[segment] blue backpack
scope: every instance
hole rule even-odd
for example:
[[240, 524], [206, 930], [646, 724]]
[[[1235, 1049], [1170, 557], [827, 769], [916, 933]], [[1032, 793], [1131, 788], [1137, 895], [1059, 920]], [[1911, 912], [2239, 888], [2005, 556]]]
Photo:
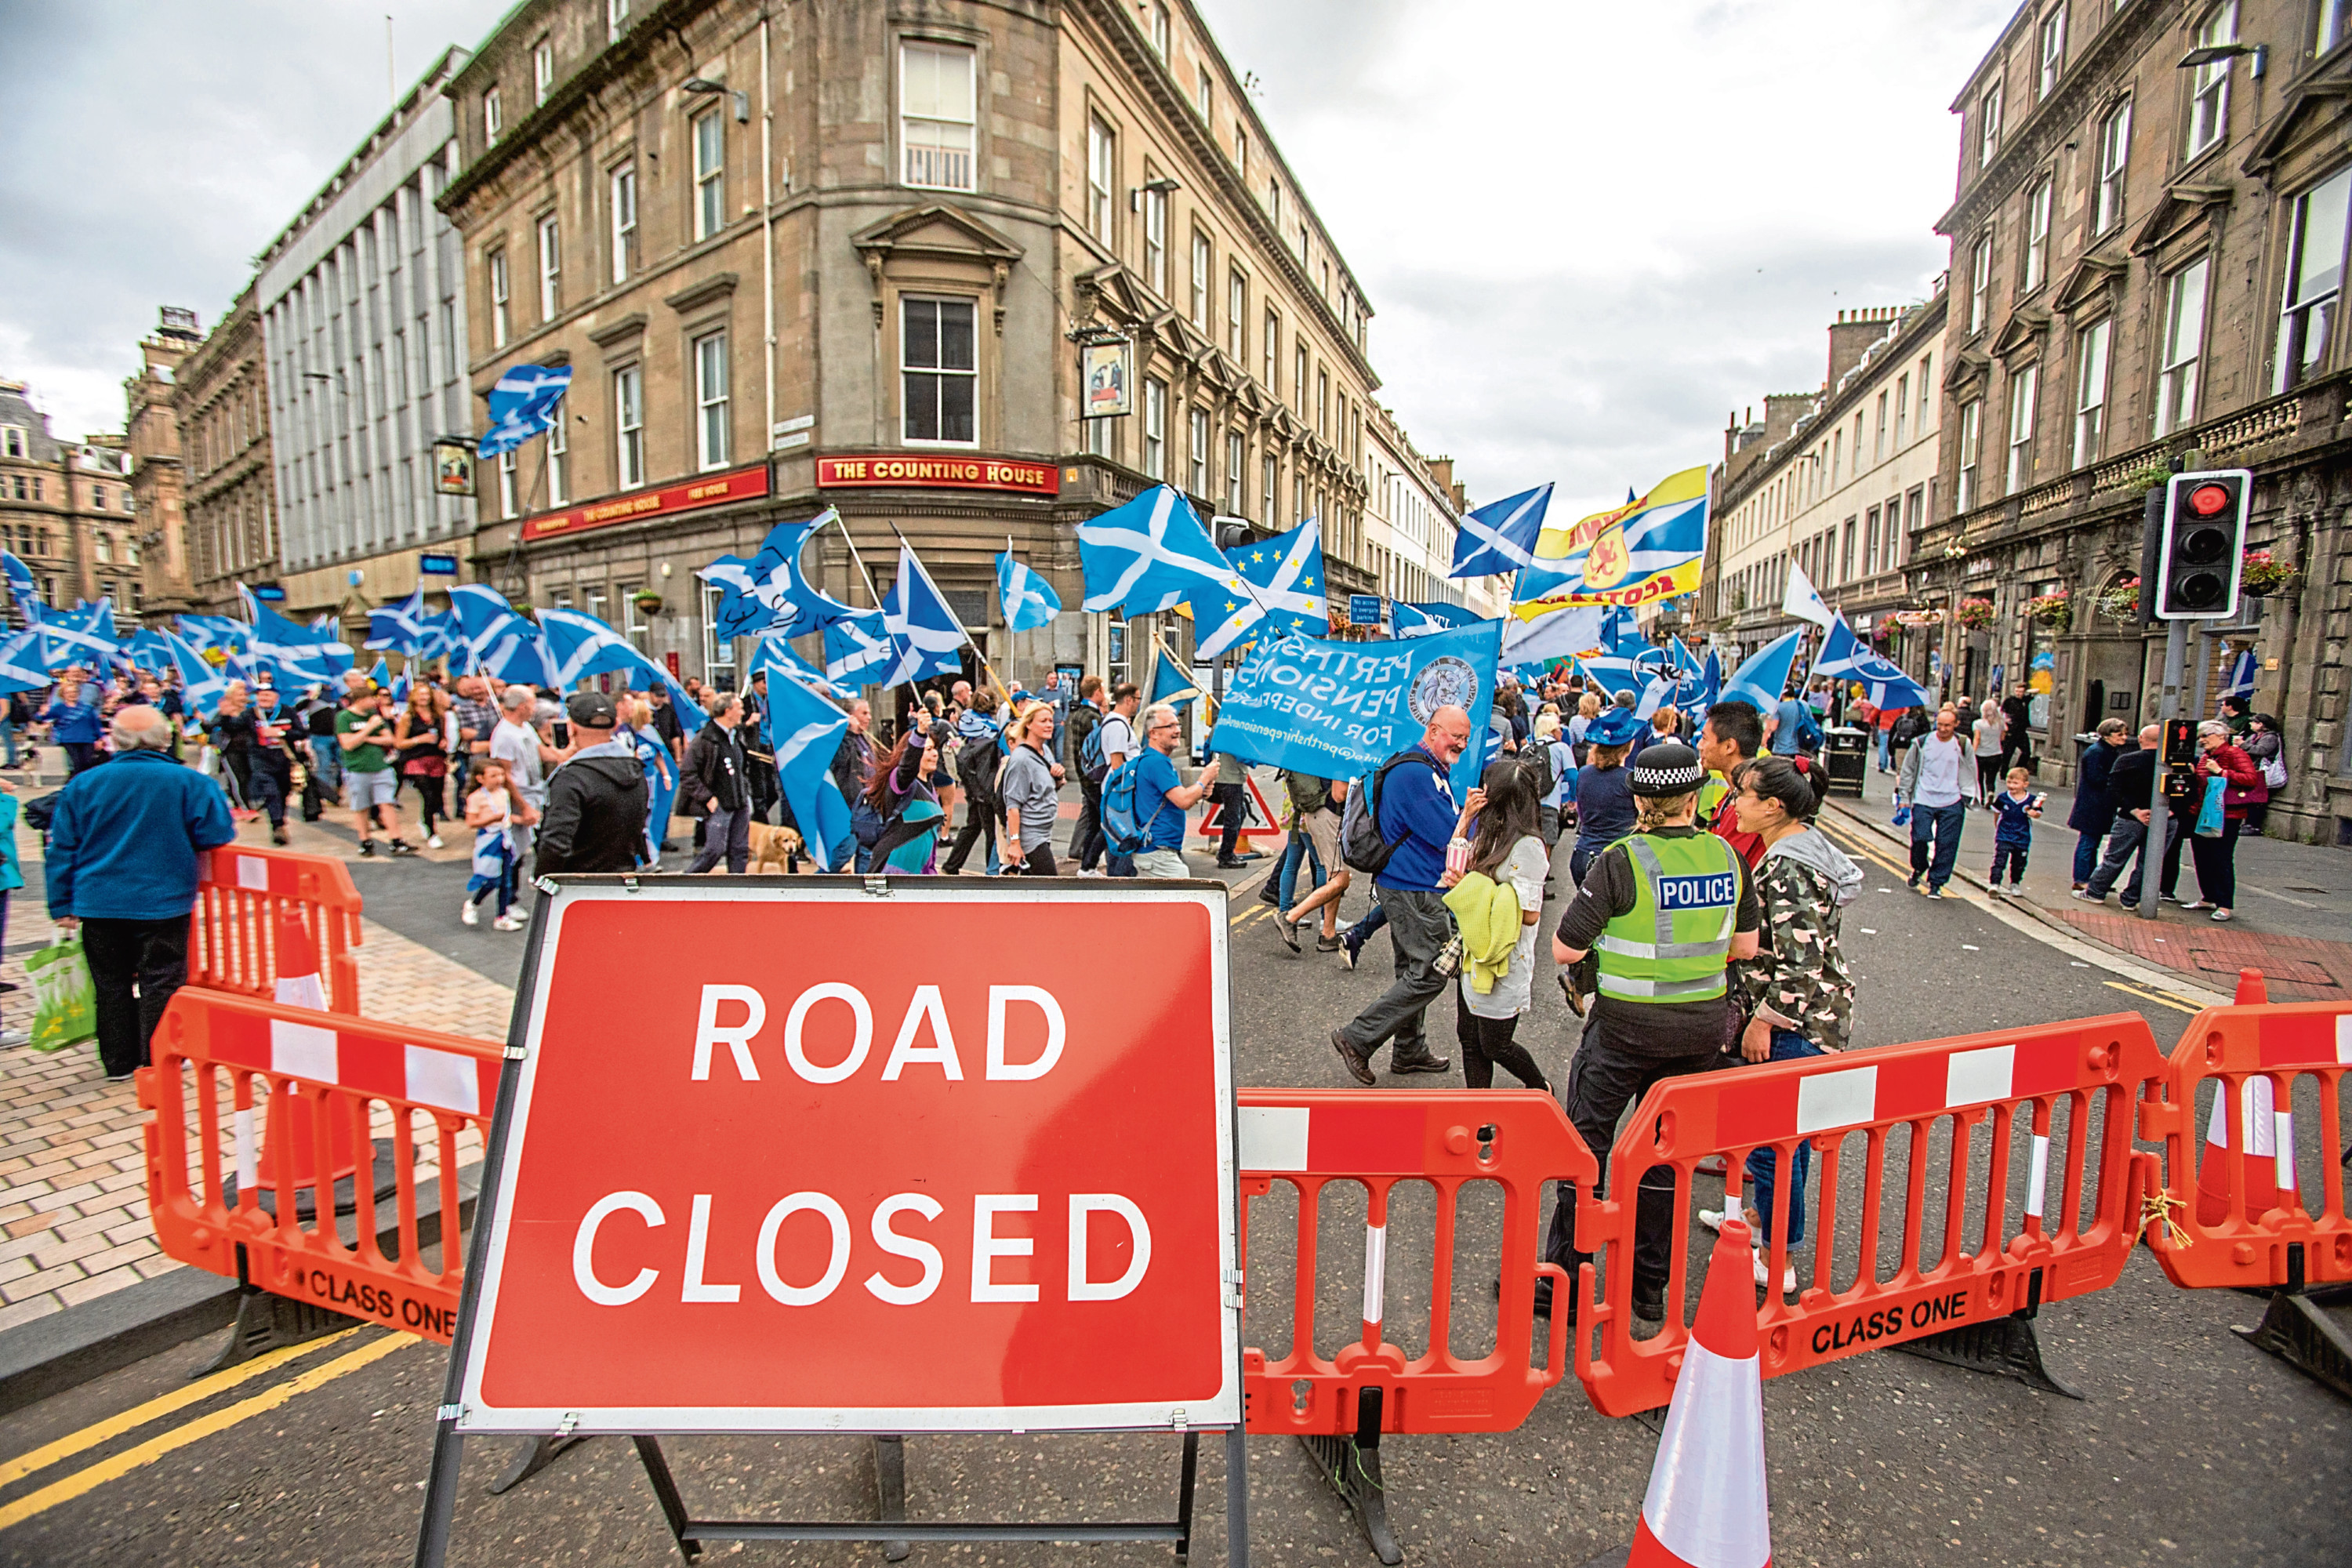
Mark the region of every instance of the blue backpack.
[[1103, 784], [1099, 819], [1108, 847], [1120, 855], [1133, 855], [1146, 847], [1148, 823], [1139, 816], [1137, 796], [1141, 756], [1129, 759], [1108, 776]]
[[1101, 740], [1101, 723], [1099, 720], [1088, 731], [1080, 747], [1078, 760], [1082, 775], [1087, 783], [1101, 784], [1108, 771], [1108, 760]]

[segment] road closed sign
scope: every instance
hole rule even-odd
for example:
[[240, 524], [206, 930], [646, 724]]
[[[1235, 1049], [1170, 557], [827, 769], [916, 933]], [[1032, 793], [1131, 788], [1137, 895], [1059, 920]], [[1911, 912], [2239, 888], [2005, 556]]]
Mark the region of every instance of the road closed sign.
[[921, 1431], [1230, 1426], [1242, 1419], [1225, 921], [1221, 890], [892, 880], [884, 897], [856, 884], [684, 879], [650, 884], [568, 884], [549, 899], [524, 984], [525, 1049], [493, 1138], [488, 1208], [462, 1345], [461, 1432]]

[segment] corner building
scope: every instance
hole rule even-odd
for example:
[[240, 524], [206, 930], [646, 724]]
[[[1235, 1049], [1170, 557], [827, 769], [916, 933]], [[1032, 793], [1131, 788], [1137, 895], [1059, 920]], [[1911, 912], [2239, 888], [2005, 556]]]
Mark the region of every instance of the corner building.
[[[720, 553], [750, 554], [774, 523], [836, 507], [847, 528], [822, 532], [807, 562], [830, 592], [862, 605], [887, 589], [903, 533], [1003, 676], [1033, 683], [1058, 666], [1139, 679], [1156, 636], [1189, 655], [1189, 627], [1085, 615], [1076, 523], [1164, 479], [1201, 509], [1274, 532], [1320, 517], [1333, 595], [1374, 588], [1365, 527], [1369, 305], [1196, 14], [1183, 3], [751, 5], [749, 0], [525, 0], [449, 82], [461, 157], [440, 205], [463, 236], [473, 391], [520, 363], [572, 366], [563, 425], [483, 480], [473, 571], [517, 599], [594, 610], [681, 671], [729, 681], [748, 652], [710, 637], [711, 592], [691, 574]], [[992, 558], [1006, 544], [1054, 584], [1068, 612], [1048, 627], [1011, 637], [997, 621]], [[1130, 416], [1080, 418], [1080, 338], [1131, 344]]]
[[1953, 502], [1914, 538], [1915, 589], [1927, 605], [1971, 608], [1979, 627], [1948, 620], [1945, 664], [1969, 692], [2026, 679], [2043, 779], [2070, 777], [2076, 735], [2105, 717], [2155, 718], [2165, 637], [2101, 611], [2138, 571], [2144, 498], [2176, 458], [2190, 468], [2248, 468], [2255, 477], [2249, 544], [2295, 573], [2272, 593], [2248, 597], [2231, 624], [2190, 623], [2208, 714], [2238, 653], [2256, 655], [2254, 709], [2281, 718], [2289, 784], [2273, 796], [2269, 832], [2310, 841], [2352, 845], [2352, 749], [2346, 746], [2347, 638], [2351, 632], [2352, 351], [2336, 327], [2352, 214], [2352, 124], [2339, 111], [2352, 88], [2352, 8], [2302, 0], [2063, 0], [2021, 7], [1951, 107], [1961, 121], [1958, 201], [1937, 226], [1952, 242], [1939, 468]]

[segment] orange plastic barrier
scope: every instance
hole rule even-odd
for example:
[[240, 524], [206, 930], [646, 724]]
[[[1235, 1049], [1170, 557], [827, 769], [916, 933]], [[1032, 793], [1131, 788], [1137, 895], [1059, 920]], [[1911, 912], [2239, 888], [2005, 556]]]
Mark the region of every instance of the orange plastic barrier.
[[360, 1010], [359, 979], [354, 949], [362, 942], [362, 900], [343, 862], [331, 857], [240, 846], [217, 848], [200, 858], [199, 889], [193, 918], [188, 984], [206, 990], [271, 998], [279, 974], [275, 947], [279, 910], [298, 910], [318, 950], [330, 1011], [356, 1016]]
[[[1789, 1173], [1800, 1142], [1812, 1144], [1817, 1194], [1805, 1230], [1813, 1262], [1794, 1302], [1769, 1289], [1758, 1309], [1764, 1376], [1774, 1376], [2099, 1289], [2118, 1277], [2137, 1236], [2140, 1185], [2149, 1175], [2130, 1147], [2132, 1104], [2168, 1072], [2141, 1016], [2127, 1014], [1666, 1079], [1646, 1094], [1611, 1154], [1609, 1200], [1583, 1205], [1579, 1246], [1609, 1258], [1602, 1307], [1583, 1321], [1599, 1326], [1599, 1351], [1578, 1369], [1594, 1405], [1616, 1416], [1667, 1405], [1690, 1336], [1684, 1320], [1695, 1164], [1713, 1153], [1727, 1157], [1726, 1201], [1739, 1199], [1745, 1155], [1760, 1147], [1780, 1152], [1768, 1264], [1775, 1279], [1788, 1264]], [[1653, 1338], [1633, 1338], [1630, 1313], [1635, 1189], [1645, 1169], [1670, 1165], [1676, 1177], [1665, 1324]], [[1838, 1228], [1847, 1135], [1865, 1135], [1858, 1247], [1852, 1260], [1841, 1258]], [[1882, 1258], [1890, 1133], [1906, 1128], [1895, 1257]], [[2026, 1197], [2018, 1215], [2010, 1215], [2012, 1137], [2018, 1118], [2029, 1119], [2032, 1138]], [[2057, 1170], [2050, 1170], [2053, 1111], [2066, 1101], [2067, 1131]], [[1950, 1148], [1937, 1160], [1930, 1135], [1942, 1119], [1951, 1122]], [[1931, 1226], [1942, 1233], [1937, 1262], [1921, 1262]], [[1973, 1251], [1966, 1240], [1971, 1209], [1981, 1211]], [[2097, 1163], [2089, 1163], [2095, 1111]]]
[[[189, 987], [175, 994], [152, 1044], [153, 1065], [137, 1075], [142, 1107], [153, 1113], [145, 1124], [151, 1208], [159, 1240], [168, 1257], [320, 1308], [379, 1321], [446, 1343], [454, 1326], [465, 1258], [457, 1177], [459, 1133], [469, 1127], [487, 1138], [504, 1055], [497, 1046], [344, 1016], [263, 1003]], [[333, 1177], [335, 1147], [371, 1152], [371, 1113], [380, 1109], [390, 1116], [393, 1242], [386, 1249], [373, 1180], [352, 1182], [346, 1201], [356, 1221], [339, 1226]], [[439, 1186], [436, 1209], [419, 1215], [418, 1142], [434, 1150]], [[305, 1125], [314, 1143], [307, 1157], [286, 1157], [284, 1130]], [[262, 1164], [255, 1110], [265, 1104], [277, 1160]], [[326, 1173], [308, 1185], [314, 1221], [301, 1224], [299, 1178], [289, 1168]], [[223, 1140], [223, 1078], [231, 1131]], [[440, 1266], [425, 1262], [425, 1248], [438, 1246]]]
[[[1516, 1427], [1566, 1370], [1565, 1322], [1553, 1326], [1541, 1363], [1532, 1365], [1535, 1279], [1548, 1274], [1559, 1292], [1570, 1288], [1561, 1269], [1538, 1261], [1544, 1184], [1562, 1178], [1591, 1188], [1599, 1164], [1550, 1096], [1536, 1090], [1245, 1089], [1239, 1090], [1244, 1205], [1267, 1195], [1278, 1178], [1297, 1191], [1292, 1347], [1279, 1361], [1255, 1348], [1243, 1352], [1250, 1432], [1307, 1436], [1363, 1434], [1370, 1398], [1379, 1401], [1379, 1420], [1368, 1435], [1507, 1430]], [[1333, 1183], [1360, 1183], [1369, 1194], [1360, 1337], [1325, 1356], [1316, 1345], [1318, 1219], [1323, 1192]], [[1386, 1230], [1391, 1196], [1399, 1182], [1425, 1181], [1435, 1192], [1435, 1224], [1425, 1352], [1414, 1359], [1384, 1337]], [[1502, 1282], [1496, 1341], [1490, 1354], [1465, 1361], [1450, 1349], [1457, 1205], [1465, 1186], [1480, 1181], [1499, 1186], [1504, 1205], [1501, 1257], [1469, 1265], [1464, 1293], [1486, 1294], [1496, 1273]]]
[[[2167, 1274], [2178, 1287], [2283, 1289], [2352, 1280], [2352, 1221], [2346, 1214], [2343, 1176], [2331, 1155], [2345, 1146], [2341, 1089], [2352, 1064], [2352, 1004], [2250, 1004], [2205, 1009], [2189, 1021], [2170, 1057], [2170, 1075], [2162, 1098], [2152, 1095], [2139, 1109], [2139, 1137], [2163, 1143], [2163, 1216], [2150, 1214], [2147, 1239]], [[2317, 1214], [2305, 1208], [2294, 1163], [2294, 1089], [2305, 1075], [2317, 1080], [2322, 1198]], [[2218, 1086], [2209, 1112], [2198, 1114], [2200, 1088], [2210, 1079]]]

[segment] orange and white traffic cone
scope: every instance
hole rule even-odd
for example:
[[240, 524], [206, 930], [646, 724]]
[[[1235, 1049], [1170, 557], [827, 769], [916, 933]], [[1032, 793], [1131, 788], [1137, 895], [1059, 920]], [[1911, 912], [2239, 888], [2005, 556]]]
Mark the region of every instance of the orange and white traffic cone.
[[[284, 1194], [322, 1184], [329, 1188], [356, 1172], [354, 1140], [348, 1115], [328, 1112], [329, 1170], [322, 1175], [315, 1172], [317, 1144], [315, 1113], [309, 1096], [290, 1089], [272, 1098], [270, 1125], [257, 1162], [251, 1162], [250, 1111], [239, 1111], [237, 1131], [239, 1178]], [[276, 915], [274, 999], [281, 1005], [324, 1012], [328, 1004], [317, 946], [296, 907], [281, 904]], [[329, 1086], [338, 1082], [338, 1046], [335, 1029], [275, 1020], [271, 1023], [271, 1067], [274, 1071]]]
[[2227, 1083], [2217, 1086], [2199, 1167], [2196, 1219], [2200, 1226], [2211, 1227], [2228, 1219], [2232, 1189], [2242, 1184], [2245, 1219], [2252, 1223], [2282, 1204], [2281, 1193], [2295, 1190], [2293, 1136], [2290, 1117], [2276, 1110], [2272, 1079], [2266, 1076], [2249, 1076], [2239, 1083], [2240, 1136], [2235, 1168], [2243, 1180], [2233, 1180], [2229, 1139]]
[[1760, 1361], [1748, 1226], [1731, 1218], [1718, 1233], [1691, 1340], [1685, 1348], [1637, 1531], [1626, 1561], [1628, 1568], [1768, 1568], [1771, 1559], [1760, 1388]]

